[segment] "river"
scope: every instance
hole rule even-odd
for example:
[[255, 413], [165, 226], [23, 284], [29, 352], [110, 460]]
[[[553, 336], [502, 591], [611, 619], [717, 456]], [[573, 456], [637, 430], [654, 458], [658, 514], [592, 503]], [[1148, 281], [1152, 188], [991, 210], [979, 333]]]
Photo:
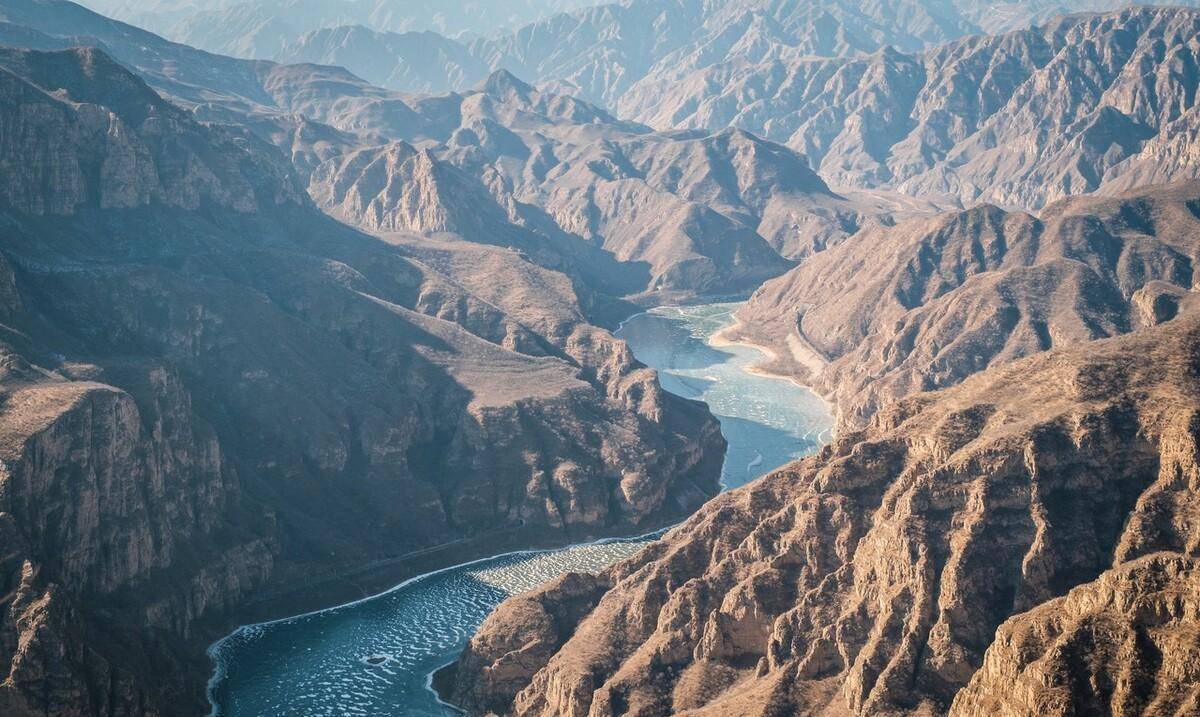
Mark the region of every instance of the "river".
[[[240, 628], [210, 648], [215, 671], [208, 690], [214, 714], [226, 717], [265, 717], [303, 715], [314, 717], [381, 716], [444, 717], [458, 713], [440, 702], [428, 688], [429, 673], [455, 658], [480, 623], [500, 601], [565, 572], [597, 570], [639, 550], [646, 538], [604, 541], [554, 550], [507, 554], [413, 578], [380, 595], [338, 607], [283, 620]], [[642, 362], [659, 369], [663, 387], [675, 394], [706, 401], [719, 420], [729, 446], [721, 483], [730, 489], [816, 449], [827, 436], [832, 419], [824, 403], [811, 392], [788, 381], [752, 373], [746, 368], [763, 357], [756, 349], [744, 346], [712, 346], [710, 338], [729, 323], [738, 304], [712, 304], [679, 308], [659, 308], [629, 319], [618, 332]]]

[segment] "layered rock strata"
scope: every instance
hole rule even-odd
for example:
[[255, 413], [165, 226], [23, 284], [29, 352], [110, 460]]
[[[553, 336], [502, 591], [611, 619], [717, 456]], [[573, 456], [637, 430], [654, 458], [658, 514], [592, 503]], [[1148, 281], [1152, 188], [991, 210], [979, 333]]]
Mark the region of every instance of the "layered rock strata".
[[519, 715], [968, 714], [1186, 714], [1195, 709], [1196, 559], [1200, 544], [1200, 453], [1198, 447], [1200, 316], [1191, 312], [1158, 326], [1118, 338], [1051, 351], [976, 375], [953, 389], [910, 397], [879, 413], [864, 430], [844, 433], [822, 452], [719, 498], [642, 553], [597, 575], [571, 575], [505, 603], [487, 620], [451, 673], [441, 675], [447, 696], [473, 714]]

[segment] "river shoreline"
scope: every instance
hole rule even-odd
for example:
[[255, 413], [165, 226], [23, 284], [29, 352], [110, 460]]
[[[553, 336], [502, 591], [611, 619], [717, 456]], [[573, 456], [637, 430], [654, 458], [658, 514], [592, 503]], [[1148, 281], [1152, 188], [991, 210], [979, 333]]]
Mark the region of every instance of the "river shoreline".
[[[384, 597], [424, 580], [446, 573], [507, 558], [548, 554], [575, 548], [620, 543], [650, 542], [680, 524], [676, 523], [639, 535], [625, 537], [617, 536], [544, 548], [525, 548], [487, 556], [461, 563], [449, 565], [410, 577], [377, 593], [334, 605], [280, 618], [241, 625], [208, 647], [206, 653], [214, 664], [214, 672], [206, 686], [206, 693], [209, 698], [210, 710], [207, 717], [220, 717], [219, 707], [214, 698], [214, 692], [225, 676], [224, 665], [220, 658], [219, 652], [223, 645], [245, 631], [298, 621], [311, 617], [352, 607]], [[428, 687], [442, 705], [456, 709], [454, 705], [444, 702], [429, 683]], [[432, 679], [435, 670], [426, 677]]]
[[[230, 687], [224, 683], [230, 678], [228, 670], [229, 660], [236, 660], [247, 647], [238, 645], [244, 642], [243, 638], [257, 641], [259, 632], [272, 632], [268, 628], [282, 628], [285, 632], [276, 634], [273, 640], [280, 640], [279, 634], [287, 635], [309, 628], [295, 627], [314, 620], [321, 620], [323, 624], [339, 624], [339, 614], [372, 609], [367, 605], [393, 598], [407, 600], [405, 595], [413, 589], [420, 593], [438, 589], [438, 584], [447, 580], [457, 580], [462, 573], [471, 571], [474, 566], [481, 566], [485, 571], [494, 569], [486, 566], [525, 557], [542, 556], [551, 561], [559, 558], [571, 551], [593, 548], [602, 549], [606, 546], [616, 544], [623, 550], [626, 545], [641, 551], [646, 542], [664, 533], [679, 520], [668, 526], [652, 530], [643, 534], [630, 537], [610, 536], [584, 542], [574, 541], [565, 545], [552, 543], [544, 547], [522, 547], [440, 567], [411, 576], [374, 593], [339, 603], [330, 607], [321, 607], [289, 616], [242, 625], [209, 646], [208, 653], [214, 669], [206, 690], [210, 705], [210, 717], [230, 713], [225, 711], [224, 699], [238, 699], [229, 707], [234, 715], [249, 714], [243, 704], [237, 687]], [[669, 322], [677, 322], [681, 326], [692, 326], [691, 340], [700, 341], [706, 348], [741, 345], [769, 359], [771, 352], [765, 348], [746, 342], [725, 341], [720, 335], [736, 324], [732, 309], [723, 311], [727, 306], [732, 307], [736, 304], [705, 304], [688, 307], [656, 307], [633, 315], [623, 320], [614, 333], [619, 333], [639, 317], [652, 315]], [[759, 377], [773, 382], [783, 380], [794, 387], [805, 390], [806, 394], [820, 403], [825, 415], [829, 416], [827, 402], [808, 387], [791, 378], [753, 370], [748, 361], [753, 360], [744, 352], [734, 355], [727, 353], [721, 354], [726, 358], [718, 360], [706, 356], [707, 361], [717, 361], [714, 365], [727, 384], [722, 395], [727, 411], [734, 380], [741, 387], [741, 379], [731, 378], [733, 374]], [[452, 652], [440, 652], [444, 655], [438, 663], [425, 662], [427, 666], [420, 674], [409, 670], [402, 665], [396, 664], [402, 675], [407, 674], [403, 679], [413, 683], [419, 674], [422, 690], [429, 696], [420, 702], [413, 701], [414, 709], [423, 715], [444, 713], [430, 708], [436, 703], [442, 710], [457, 709], [444, 701], [434, 688], [432, 676], [445, 666], [445, 656], [457, 655], [462, 647], [458, 647]], [[753, 450], [754, 457], [745, 468], [745, 472], [756, 476], [766, 472], [767, 466], [760, 472], [756, 469], [763, 461], [763, 451], [771, 456], [770, 461], [776, 466], [781, 458], [779, 440], [772, 434], [766, 437], [753, 438], [754, 434], [746, 434], [745, 424], [757, 425], [748, 417], [732, 419], [744, 425], [735, 425], [736, 431], [744, 440], [769, 441], [741, 447], [741, 460], [746, 457], [746, 450]], [[285, 669], [283, 665], [263, 667], [260, 659], [241, 657], [239, 664], [243, 674], [239, 679], [243, 689], [259, 690], [248, 686], [257, 684], [255, 675], [262, 673], [265, 679], [273, 681], [280, 679], [278, 670]], [[703, 385], [719, 379], [709, 374], [713, 369], [702, 375], [680, 373], [646, 360], [634, 350], [639, 359], [657, 369], [665, 378], [668, 374], [680, 386], [686, 386], [687, 381], [699, 381]], [[832, 422], [823, 423], [816, 439], [810, 441], [809, 437], [817, 427], [802, 435], [799, 430], [810, 423], [799, 421], [795, 435], [796, 446], [810, 446], [821, 443], [820, 436], [832, 429]], [[731, 487], [725, 481], [725, 476], [735, 474], [745, 482], [745, 473], [740, 472], [741, 466], [730, 463], [736, 453], [732, 447], [725, 455], [722, 477], [722, 490]], [[763, 394], [769, 396], [777, 403], [790, 395], [790, 391], [771, 389], [764, 390], [760, 386], [747, 395], [757, 396], [760, 405]], [[391, 662], [385, 650], [369, 654], [379, 654], [381, 658], [380, 666], [387, 667]], [[709, 331], [704, 326], [711, 327], [713, 322], [727, 319], [732, 323]], [[254, 648], [257, 654], [265, 650], [278, 649], [271, 646], [267, 648]], [[804, 399], [809, 411], [813, 411], [811, 399]], [[703, 309], [711, 309], [719, 313], [706, 315]], [[624, 559], [635, 553], [631, 552], [627, 555], [623, 554], [616, 559]], [[218, 693], [223, 688], [233, 690], [225, 694]], [[679, 312], [679, 316], [670, 316], [671, 311]], [[471, 627], [466, 637], [473, 633], [475, 628]], [[494, 603], [486, 609], [489, 613], [494, 607]], [[272, 685], [264, 683], [267, 690], [272, 689]], [[759, 405], [751, 400], [748, 405]], [[769, 429], [781, 434], [780, 429]], [[298, 679], [305, 674], [294, 674]], [[803, 450], [798, 447], [786, 450]], [[290, 678], [293, 673], [283, 673]], [[734, 487], [743, 483], [733, 482]], [[495, 568], [502, 571], [507, 568], [501, 567]], [[247, 667], [246, 659], [252, 660]], [[800, 417], [812, 415], [801, 413]], [[714, 410], [720, 419], [721, 414]], [[726, 427], [723, 422], [723, 434]], [[331, 714], [327, 711], [319, 714]], [[227, 646], [231, 652], [226, 653]], [[247, 678], [253, 681], [246, 683]], [[735, 391], [733, 395], [740, 397]]]

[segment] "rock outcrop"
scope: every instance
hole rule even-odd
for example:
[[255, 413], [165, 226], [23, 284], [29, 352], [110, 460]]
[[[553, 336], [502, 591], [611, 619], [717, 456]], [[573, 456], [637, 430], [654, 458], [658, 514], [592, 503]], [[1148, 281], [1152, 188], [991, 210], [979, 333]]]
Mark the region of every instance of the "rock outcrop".
[[713, 500], [699, 513], [639, 554], [594, 576], [569, 576], [505, 603], [487, 620], [455, 668], [439, 677], [447, 695], [473, 714], [534, 715], [967, 714], [1189, 714], [1195, 707], [1196, 564], [1200, 507], [1200, 372], [1200, 315], [1188, 311], [1172, 321], [1122, 337], [1059, 349], [978, 374], [952, 389], [910, 397], [881, 412], [861, 431], [843, 433], [818, 454]]
[[254, 593], [269, 596], [295, 584], [328, 591], [338, 576], [451, 545], [459, 556], [493, 550], [499, 541], [525, 544], [644, 529], [686, 516], [717, 490], [724, 441], [705, 407], [668, 395], [623, 344], [588, 320], [623, 309], [620, 303], [504, 247], [454, 236], [394, 235], [384, 242], [319, 213], [283, 155], [248, 131], [197, 123], [99, 50], [0, 51], [0, 222], [6, 239], [0, 250], [0, 546], [0, 713], [9, 714], [164, 715], [200, 713], [208, 667], [203, 648]]
[[908, 393], [950, 386], [983, 369], [1060, 345], [1120, 334], [1174, 318], [1195, 287], [1193, 271], [1200, 249], [1200, 217], [1196, 213], [1200, 184], [1187, 182], [1135, 190], [1112, 198], [1080, 197], [1048, 207], [1039, 217], [985, 206], [862, 233], [804, 262], [800, 267], [762, 287], [739, 313], [742, 323], [732, 334], [769, 347], [775, 355], [773, 368], [810, 383], [837, 403], [842, 425], [859, 426], [879, 407]]
[[992, 714], [1002, 717], [1080, 714], [1146, 714], [1185, 715], [1200, 712], [1200, 608], [1197, 558], [1171, 553], [1144, 556], [1103, 574], [1098, 578], [1003, 624], [972, 681], [956, 697], [949, 714], [956, 716]]

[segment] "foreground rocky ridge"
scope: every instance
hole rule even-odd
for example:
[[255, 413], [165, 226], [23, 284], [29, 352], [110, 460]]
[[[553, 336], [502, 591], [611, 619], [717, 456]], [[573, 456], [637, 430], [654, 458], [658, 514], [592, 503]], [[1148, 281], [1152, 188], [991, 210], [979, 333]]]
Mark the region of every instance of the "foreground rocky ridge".
[[811, 384], [837, 404], [843, 426], [860, 426], [881, 406], [908, 393], [951, 386], [978, 371], [1058, 346], [1121, 334], [1174, 318], [1194, 288], [1193, 268], [1200, 255], [1200, 183], [1194, 181], [1134, 190], [1115, 197], [1078, 197], [1055, 204], [1036, 217], [987, 205], [864, 233], [813, 257], [785, 276], [764, 285], [738, 313], [742, 323], [729, 334], [767, 346], [776, 357], [766, 366]]
[[473, 714], [528, 715], [815, 714], [1077, 714], [1080, 707], [1107, 714], [1152, 707], [1155, 714], [1188, 715], [1197, 707], [1195, 570], [1200, 549], [1200, 454], [1197, 409], [1200, 404], [1200, 315], [1191, 310], [1168, 322], [1127, 336], [1052, 351], [976, 375], [953, 389], [906, 398], [878, 414], [864, 430], [844, 433], [819, 454], [711, 501], [698, 514], [638, 555], [597, 575], [571, 575], [503, 604], [485, 623], [451, 673], [439, 676], [446, 695]]
[[611, 309], [612, 299], [577, 292], [570, 279], [498, 246], [400, 233], [383, 242], [332, 220], [315, 209], [287, 161], [250, 131], [199, 124], [95, 48], [51, 52], [0, 50], [0, 218], [6, 238], [0, 253], [0, 560], [0, 712], [6, 714], [192, 714], [204, 711], [205, 645], [250, 595], [297, 584], [313, 586], [361, 566], [398, 563], [411, 553], [446, 545], [477, 552], [512, 539], [522, 543], [643, 529], [685, 516], [716, 490], [724, 442], [706, 409], [663, 392], [653, 371], [636, 363], [625, 345], [588, 322], [594, 311]]

